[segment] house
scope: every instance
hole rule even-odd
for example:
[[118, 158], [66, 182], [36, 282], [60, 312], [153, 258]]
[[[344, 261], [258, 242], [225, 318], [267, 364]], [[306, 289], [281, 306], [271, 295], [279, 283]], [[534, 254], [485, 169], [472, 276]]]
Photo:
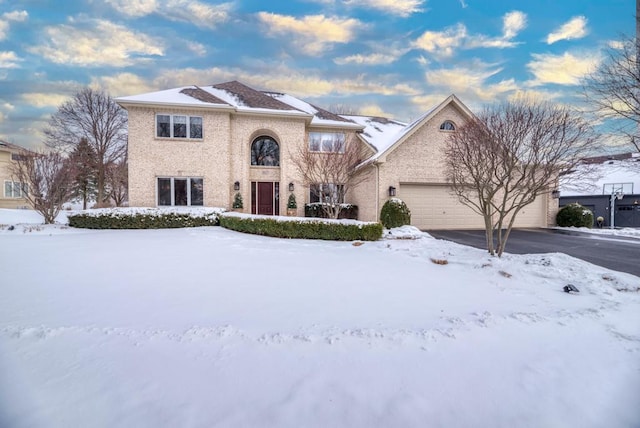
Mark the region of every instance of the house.
[[583, 179], [578, 183], [569, 182], [560, 188], [560, 207], [572, 203], [579, 203], [594, 212], [594, 218], [600, 217], [604, 219], [603, 227], [609, 227], [611, 223], [611, 207], [613, 203], [613, 223], [615, 227], [640, 227], [640, 153], [621, 153], [623, 154], [593, 157], [585, 160], [586, 166], [590, 168], [592, 179], [587, 182]]
[[[362, 148], [364, 160], [359, 169], [367, 178], [344, 195], [345, 202], [358, 205], [360, 220], [377, 222], [382, 205], [393, 195], [404, 200], [412, 211], [412, 224], [423, 229], [454, 228], [484, 228], [482, 218], [451, 195], [443, 173], [442, 153], [447, 137], [472, 116], [471, 111], [453, 94], [409, 124], [377, 117], [334, 114], [287, 94], [256, 90], [236, 81], [206, 86], [188, 86], [115, 99], [118, 104], [129, 111], [129, 205], [145, 207], [182, 205], [231, 207], [235, 193], [242, 194], [245, 212], [270, 215], [285, 214], [288, 195], [293, 192], [298, 202], [298, 215], [304, 215], [303, 203], [322, 201], [322, 192], [337, 191], [340, 183], [327, 190], [304, 184], [291, 158], [302, 145], [308, 145], [314, 152], [340, 151], [341, 141], [356, 141]], [[546, 195], [521, 211], [516, 223], [517, 227], [546, 227], [557, 207], [557, 201]]]
[[24, 192], [28, 191], [26, 184], [14, 181], [11, 171], [11, 165], [17, 161], [25, 149], [19, 146], [0, 140], [0, 183], [2, 183], [2, 193], [0, 196], [0, 208], [31, 208], [31, 206], [24, 196]]

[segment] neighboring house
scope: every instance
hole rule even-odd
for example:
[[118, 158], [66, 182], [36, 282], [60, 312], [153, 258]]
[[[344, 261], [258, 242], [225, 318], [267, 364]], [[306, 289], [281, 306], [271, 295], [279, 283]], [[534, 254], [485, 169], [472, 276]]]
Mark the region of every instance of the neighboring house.
[[[593, 157], [585, 161], [593, 171], [593, 178], [590, 182], [570, 183], [561, 187], [560, 206], [564, 206], [571, 203], [579, 203], [594, 212], [594, 218], [603, 217], [604, 221], [603, 227], [609, 227], [611, 223], [611, 203], [613, 194], [614, 218], [614, 227], [640, 227], [640, 153], [626, 153], [617, 155]], [[616, 192], [620, 194], [616, 198]]]
[[31, 208], [30, 204], [24, 197], [25, 192], [29, 190], [27, 185], [13, 180], [10, 170], [12, 165], [20, 156], [25, 149], [19, 146], [9, 143], [0, 140], [0, 182], [2, 186], [2, 192], [0, 195], [0, 208]]
[[[344, 195], [345, 202], [358, 205], [360, 220], [377, 222], [382, 205], [392, 196], [403, 199], [412, 211], [412, 224], [423, 229], [454, 228], [484, 228], [482, 218], [451, 195], [444, 177], [443, 150], [447, 137], [473, 115], [454, 94], [408, 125], [384, 118], [334, 114], [287, 94], [255, 90], [241, 83], [234, 81], [208, 86], [189, 86], [115, 99], [129, 114], [129, 206], [171, 206], [178, 205], [231, 207], [235, 193], [239, 192], [244, 199], [244, 212], [271, 215], [284, 214], [289, 193], [294, 193], [298, 202], [298, 215], [304, 215], [303, 203], [322, 201], [323, 192], [339, 191], [340, 182], [323, 189], [303, 183], [291, 159], [302, 144], [317, 152], [339, 151], [343, 141], [355, 141], [362, 146], [363, 156], [360, 172], [367, 179]], [[557, 209], [557, 201], [546, 195], [521, 211], [516, 223], [517, 227], [546, 227]]]

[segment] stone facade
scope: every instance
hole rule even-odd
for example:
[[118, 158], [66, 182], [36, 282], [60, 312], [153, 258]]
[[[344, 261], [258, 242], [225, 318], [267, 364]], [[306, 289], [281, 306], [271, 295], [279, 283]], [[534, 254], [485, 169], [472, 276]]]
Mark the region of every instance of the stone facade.
[[16, 198], [11, 194], [7, 194], [7, 183], [13, 182], [10, 170], [12, 163], [15, 163], [12, 159], [12, 154], [17, 154], [23, 149], [14, 145], [0, 141], [0, 186], [3, 186], [0, 190], [0, 208], [16, 209], [17, 208], [32, 208], [29, 202], [25, 198], [21, 197]]

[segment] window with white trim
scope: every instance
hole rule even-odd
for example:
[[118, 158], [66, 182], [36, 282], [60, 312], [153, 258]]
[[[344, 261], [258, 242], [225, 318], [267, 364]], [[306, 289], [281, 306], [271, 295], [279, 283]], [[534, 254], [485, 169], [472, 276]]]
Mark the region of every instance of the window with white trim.
[[345, 133], [327, 132], [309, 132], [309, 150], [313, 152], [343, 153], [345, 150]]
[[440, 130], [449, 131], [455, 131], [456, 128], [454, 123], [452, 121], [448, 120], [445, 120], [440, 126]]
[[344, 203], [344, 186], [331, 183], [327, 184], [312, 184], [310, 187], [310, 203]]
[[159, 138], [174, 138], [197, 139], [203, 139], [203, 119], [199, 116], [173, 115], [164, 114], [156, 114], [156, 136]]
[[157, 180], [157, 206], [203, 206], [203, 179], [194, 177], [159, 177]]
[[4, 181], [4, 198], [23, 198], [27, 195], [28, 191], [28, 184], [24, 183], [9, 181]]

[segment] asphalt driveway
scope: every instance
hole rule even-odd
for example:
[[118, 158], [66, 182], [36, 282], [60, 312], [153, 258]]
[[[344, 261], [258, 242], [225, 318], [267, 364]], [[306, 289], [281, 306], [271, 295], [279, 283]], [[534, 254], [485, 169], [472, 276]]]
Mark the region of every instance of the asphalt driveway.
[[[640, 240], [638, 239], [588, 234], [576, 232], [559, 231], [551, 229], [514, 229], [511, 233], [507, 243], [506, 252], [518, 254], [562, 252], [577, 258], [614, 270], [630, 273], [640, 277]], [[485, 248], [485, 230], [427, 230], [427, 232], [436, 238], [443, 239], [479, 248]]]

